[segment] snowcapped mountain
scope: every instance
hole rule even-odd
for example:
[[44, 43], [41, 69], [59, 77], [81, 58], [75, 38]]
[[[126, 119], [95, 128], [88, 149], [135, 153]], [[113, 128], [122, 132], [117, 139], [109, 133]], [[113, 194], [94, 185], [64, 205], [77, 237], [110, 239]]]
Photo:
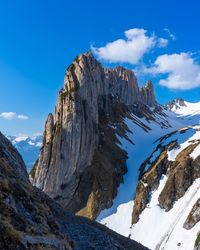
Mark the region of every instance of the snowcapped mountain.
[[[176, 114], [178, 118], [181, 118], [187, 121], [188, 124], [193, 124], [191, 125], [200, 124], [200, 102], [195, 103], [191, 103], [183, 100], [184, 99], [176, 99], [178, 100], [171, 102], [175, 104], [174, 105], [170, 107], [172, 108], [170, 110]], [[168, 108], [169, 106], [171, 104], [168, 104]]]
[[42, 137], [41, 135], [31, 136], [33, 137], [27, 136], [10, 136], [10, 135], [6, 137], [11, 141], [14, 146], [19, 152], [22, 156], [26, 165], [28, 173], [30, 171], [38, 157], [40, 149], [42, 145]]
[[177, 98], [177, 99], [171, 101], [166, 105], [169, 110], [173, 112], [179, 109], [183, 109], [181, 108], [186, 107], [186, 105], [185, 101], [181, 98]]
[[[119, 189], [118, 194], [110, 209], [102, 211], [98, 218], [98, 221], [121, 234], [136, 240], [145, 245], [151, 249], [193, 249], [200, 230], [200, 207], [199, 203], [200, 191], [200, 127], [199, 123], [200, 115], [200, 103], [191, 103], [184, 101], [180, 103], [179, 100], [172, 103], [176, 104], [165, 112], [172, 127], [163, 130], [153, 124], [145, 124], [151, 127], [152, 131], [146, 137], [142, 131], [138, 131], [134, 124], [127, 120], [127, 124], [131, 132], [130, 136], [136, 145], [132, 146], [127, 140], [121, 140], [121, 147], [129, 152], [128, 163], [128, 172], [124, 180]], [[135, 176], [139, 176], [140, 179], [138, 184]], [[131, 197], [135, 197], [133, 201]]]

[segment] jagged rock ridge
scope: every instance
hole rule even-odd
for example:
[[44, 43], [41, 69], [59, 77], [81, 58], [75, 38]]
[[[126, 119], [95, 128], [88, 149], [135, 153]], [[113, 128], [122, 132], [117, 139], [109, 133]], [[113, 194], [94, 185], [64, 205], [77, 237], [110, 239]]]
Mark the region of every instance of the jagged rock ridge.
[[[75, 60], [68, 68], [64, 79], [64, 87], [59, 93], [58, 103], [56, 107], [54, 116], [50, 114], [48, 117], [45, 128], [43, 146], [41, 153], [32, 173], [33, 183], [60, 203], [67, 209], [72, 212], [77, 213], [95, 219], [102, 209], [110, 207], [113, 199], [116, 195], [118, 186], [123, 180], [123, 176], [126, 171], [126, 163], [127, 153], [119, 147], [119, 143], [118, 136], [125, 137], [128, 128], [123, 121], [131, 112], [148, 119], [153, 119], [152, 113], [149, 107], [156, 107], [156, 102], [152, 84], [150, 80], [144, 88], [138, 88], [137, 80], [133, 72], [124, 68], [119, 66], [113, 69], [103, 68], [90, 52], [77, 57]], [[148, 132], [148, 127], [145, 128]]]
[[176, 99], [171, 101], [165, 106], [171, 111], [175, 111], [173, 110], [180, 109], [182, 107], [187, 107], [186, 103], [185, 103], [184, 99], [180, 98], [178, 98]]

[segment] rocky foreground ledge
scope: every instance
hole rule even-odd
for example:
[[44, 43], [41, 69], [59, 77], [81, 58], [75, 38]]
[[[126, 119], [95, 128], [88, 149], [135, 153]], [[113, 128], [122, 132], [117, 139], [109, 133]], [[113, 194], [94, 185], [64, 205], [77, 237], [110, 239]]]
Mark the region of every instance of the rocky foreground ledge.
[[23, 160], [17, 151], [7, 139], [0, 133], [0, 249], [5, 250], [23, 250], [27, 249], [34, 250], [65, 250], [78, 249], [82, 250], [96, 249], [102, 250], [106, 249], [110, 250], [119, 249], [132, 249], [143, 250], [148, 249], [141, 245], [110, 230], [104, 226], [85, 218], [72, 215], [64, 210], [53, 200], [46, 195], [41, 191], [30, 184]]

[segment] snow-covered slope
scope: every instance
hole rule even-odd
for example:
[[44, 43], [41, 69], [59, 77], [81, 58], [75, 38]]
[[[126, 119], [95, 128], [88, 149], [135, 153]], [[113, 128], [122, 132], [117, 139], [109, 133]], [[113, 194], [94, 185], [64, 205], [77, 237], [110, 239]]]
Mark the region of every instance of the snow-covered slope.
[[[179, 123], [179, 120], [173, 120], [175, 114], [165, 111], [168, 116], [164, 116], [156, 114], [155, 117], [155, 121], [148, 121], [144, 118], [140, 119], [132, 114], [133, 120], [125, 118], [125, 122], [128, 127], [130, 131], [127, 135], [129, 140], [124, 139], [119, 137], [119, 139], [121, 146], [128, 154], [128, 158], [127, 162], [128, 172], [124, 177], [124, 183], [120, 185], [117, 196], [113, 203], [113, 206], [109, 209], [102, 211], [97, 220], [99, 221], [103, 220], [104, 224], [104, 218], [116, 212], [119, 205], [128, 202], [132, 201], [138, 181], [139, 171], [139, 167], [143, 162], [152, 152], [155, 146], [154, 142], [160, 137], [175, 130], [173, 129], [183, 125], [182, 120]], [[150, 129], [146, 131], [143, 128], [145, 126]], [[168, 121], [171, 127], [166, 125], [166, 121]], [[138, 124], [143, 124], [143, 126], [138, 126]], [[134, 122], [137, 118], [138, 123]], [[167, 126], [161, 126], [162, 123]]]
[[[149, 193], [150, 197], [145, 209], [141, 212], [138, 223], [132, 225], [132, 216], [134, 204], [133, 197], [137, 197], [136, 188], [139, 174], [142, 176], [151, 171], [153, 165], [162, 153], [163, 148], [173, 144], [172, 149], [167, 148], [167, 160], [170, 164], [176, 161], [176, 157], [181, 155], [192, 147], [191, 152], [187, 157], [196, 160], [200, 153], [200, 148], [199, 144], [200, 138], [200, 126], [198, 126], [200, 117], [200, 103], [191, 103], [183, 101], [185, 104], [177, 102], [175, 106], [171, 106], [170, 109], [163, 111], [168, 117], [163, 119], [170, 123], [171, 127], [162, 127], [157, 123], [153, 121], [149, 122], [143, 118], [139, 121], [152, 129], [147, 133], [142, 128], [137, 126], [132, 120], [126, 119], [126, 123], [130, 131], [128, 137], [134, 144], [130, 143], [128, 140], [119, 138], [121, 143], [121, 147], [128, 152], [128, 162], [127, 160], [128, 172], [124, 178], [124, 182], [119, 188], [118, 194], [111, 208], [103, 211], [98, 217], [98, 221], [121, 234], [132, 238], [142, 243], [151, 249], [183, 249], [188, 250], [193, 249], [197, 234], [200, 230], [200, 221], [190, 230], [183, 228], [183, 225], [196, 201], [200, 196], [200, 179], [193, 180], [190, 186], [182, 197], [179, 197], [168, 212], [161, 208], [158, 198], [163, 190], [167, 181], [169, 173], [163, 174], [158, 183], [157, 187]], [[156, 121], [162, 120], [163, 116], [156, 115]], [[143, 167], [142, 172], [140, 172], [141, 166], [145, 159], [148, 159]], [[148, 191], [148, 183], [143, 183]], [[162, 140], [157, 140], [162, 137]]]
[[184, 119], [188, 124], [192, 125], [199, 124], [200, 122], [200, 102], [195, 103], [191, 103], [183, 100], [182, 99], [178, 99], [174, 101], [173, 101], [169, 104], [168, 105], [169, 110], [173, 112], [179, 119]]
[[141, 242], [147, 246], [151, 249], [167, 249], [171, 250], [180, 249], [188, 250], [193, 249], [196, 238], [198, 233], [200, 229], [200, 222], [197, 223], [192, 229], [188, 230], [183, 227], [184, 223], [186, 220], [192, 208], [197, 200], [200, 196], [200, 179], [197, 179], [187, 191], [184, 196], [177, 201], [169, 212], [165, 212], [159, 205], [158, 198], [168, 178], [164, 175], [157, 190], [155, 190], [152, 194], [151, 200], [147, 207], [141, 215], [138, 223], [132, 226], [132, 228], [128, 231], [132, 238], [137, 239], [137, 241]]
[[31, 136], [33, 137], [27, 136], [10, 136], [10, 135], [6, 137], [12, 142], [12, 143], [22, 156], [26, 165], [28, 172], [29, 172], [37, 159], [39, 154], [40, 149], [42, 145], [42, 137], [41, 135]]

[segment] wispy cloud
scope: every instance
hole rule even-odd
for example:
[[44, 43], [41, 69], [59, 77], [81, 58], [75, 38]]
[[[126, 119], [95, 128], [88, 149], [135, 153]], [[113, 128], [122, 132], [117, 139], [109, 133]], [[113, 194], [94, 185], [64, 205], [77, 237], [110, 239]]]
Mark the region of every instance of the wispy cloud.
[[165, 38], [159, 38], [158, 41], [158, 47], [161, 48], [167, 47], [167, 46], [169, 42], [169, 40]]
[[7, 120], [13, 120], [17, 119], [21, 120], [25, 120], [29, 119], [29, 117], [25, 115], [21, 114], [17, 114], [14, 112], [2, 112], [1, 114], [0, 112], [0, 117]]
[[164, 30], [172, 40], [176, 40], [176, 36], [167, 28], [164, 29]]
[[134, 28], [124, 32], [125, 39], [118, 39], [112, 42], [107, 43], [105, 46], [99, 48], [95, 47], [91, 47], [92, 51], [97, 55], [98, 59], [107, 61], [113, 63], [121, 62], [122, 63], [129, 63], [134, 65], [139, 63], [139, 61], [143, 58], [144, 54], [148, 52], [154, 47], [166, 47], [168, 43], [168, 39], [156, 37], [154, 33], [149, 35], [147, 34], [147, 30], [138, 28]]
[[166, 77], [161, 78], [159, 82], [160, 85], [165, 86], [171, 89], [183, 89], [181, 90], [191, 89], [196, 87], [200, 87], [200, 64], [197, 63], [193, 57], [193, 54], [188, 52], [189, 53], [184, 53], [165, 54], [157, 57], [157, 58], [152, 66], [152, 67], [145, 69], [144, 72], [149, 73], [155, 75], [163, 74], [163, 76], [165, 75]]

